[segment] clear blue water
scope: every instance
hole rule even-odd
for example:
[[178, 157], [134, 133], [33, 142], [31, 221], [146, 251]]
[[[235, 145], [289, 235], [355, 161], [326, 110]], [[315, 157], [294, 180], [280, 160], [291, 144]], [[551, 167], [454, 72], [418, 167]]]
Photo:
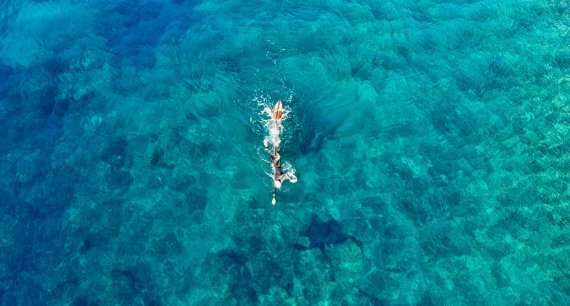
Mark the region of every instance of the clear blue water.
[[[570, 4], [566, 1], [370, 1], [150, 1], [6, 0], [0, 10], [0, 300], [2, 305], [511, 305], [566, 305], [570, 303], [570, 192], [568, 188], [570, 164]], [[299, 181], [279, 189], [277, 206], [271, 206], [272, 184], [262, 142], [265, 134], [262, 109], [281, 98], [292, 112], [285, 122], [281, 155], [295, 166]]]

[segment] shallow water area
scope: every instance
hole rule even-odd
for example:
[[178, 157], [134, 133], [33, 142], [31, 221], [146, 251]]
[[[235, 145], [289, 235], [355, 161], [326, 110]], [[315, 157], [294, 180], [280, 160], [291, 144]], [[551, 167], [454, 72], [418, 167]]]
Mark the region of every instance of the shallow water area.
[[[570, 50], [568, 46], [570, 6], [563, 1], [327, 1], [321, 4], [298, 1], [139, 1], [9, 0], [0, 8], [0, 238], [0, 305], [213, 304], [384, 305], [499, 304], [567, 305], [570, 301], [569, 194]], [[268, 134], [264, 109], [281, 99], [289, 111], [280, 136], [280, 155], [294, 167], [298, 182], [279, 189], [277, 206], [270, 205], [273, 187], [269, 157], [262, 143]]]

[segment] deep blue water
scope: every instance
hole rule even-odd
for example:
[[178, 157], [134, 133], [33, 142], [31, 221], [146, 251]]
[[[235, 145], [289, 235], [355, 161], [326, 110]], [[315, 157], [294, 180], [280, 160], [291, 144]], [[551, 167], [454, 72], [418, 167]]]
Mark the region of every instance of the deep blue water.
[[[0, 9], [0, 305], [564, 305], [570, 304], [570, 57], [570, 4], [566, 1], [356, 1], [152, 1], [6, 0]], [[290, 111], [282, 137], [281, 156], [294, 166], [299, 181], [277, 190], [278, 205], [271, 205], [272, 184], [263, 143], [266, 134], [263, 109], [281, 99]]]

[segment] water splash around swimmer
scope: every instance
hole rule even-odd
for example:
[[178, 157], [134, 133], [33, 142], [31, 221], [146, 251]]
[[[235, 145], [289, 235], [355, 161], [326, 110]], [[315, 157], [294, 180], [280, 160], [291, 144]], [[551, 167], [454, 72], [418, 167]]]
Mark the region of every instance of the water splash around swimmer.
[[285, 109], [281, 100], [279, 100], [273, 108], [265, 107], [263, 112], [270, 118], [264, 120], [267, 134], [263, 142], [264, 146], [271, 158], [272, 175], [270, 174], [273, 180], [273, 185], [272, 204], [276, 206], [276, 193], [277, 189], [280, 189], [283, 183], [288, 180], [293, 183], [297, 183], [297, 178], [295, 175], [295, 170], [292, 165], [288, 162], [283, 163], [280, 154], [281, 136], [284, 131], [283, 121], [288, 117], [289, 110]]

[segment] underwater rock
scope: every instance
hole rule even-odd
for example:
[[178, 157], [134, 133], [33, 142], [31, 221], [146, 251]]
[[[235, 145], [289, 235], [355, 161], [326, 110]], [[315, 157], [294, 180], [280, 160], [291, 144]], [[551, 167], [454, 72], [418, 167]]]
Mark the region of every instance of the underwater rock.
[[309, 248], [311, 243], [309, 238], [305, 236], [300, 236], [297, 240], [296, 244], [301, 247], [304, 248]]
[[341, 286], [345, 290], [351, 290], [354, 286], [360, 282], [363, 277], [363, 256], [362, 251], [356, 243], [350, 240], [327, 248], [326, 247], [326, 252], [331, 264], [331, 266], [334, 271], [335, 279]]
[[[335, 220], [334, 219], [324, 222], [320, 220], [316, 217], [313, 217], [313, 221], [311, 223], [303, 233], [303, 236], [307, 237], [310, 241], [309, 248], [319, 248], [324, 250], [325, 246], [330, 245], [334, 245], [346, 241], [350, 236], [343, 231], [342, 224]], [[302, 249], [307, 249], [300, 245], [296, 245], [297, 248]]]

